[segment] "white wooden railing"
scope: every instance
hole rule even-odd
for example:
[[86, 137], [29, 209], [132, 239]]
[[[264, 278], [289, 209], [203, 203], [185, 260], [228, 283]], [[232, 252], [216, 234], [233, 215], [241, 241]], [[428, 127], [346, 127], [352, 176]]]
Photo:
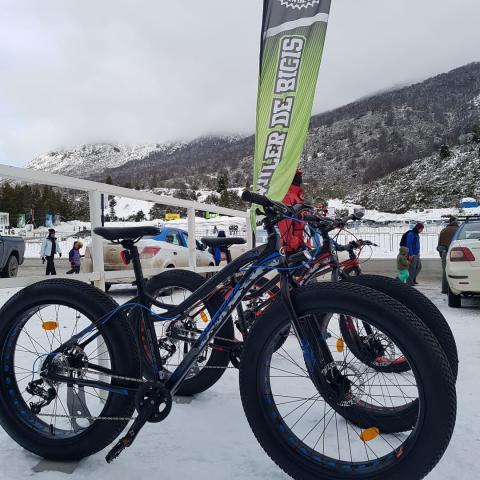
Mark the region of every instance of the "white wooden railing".
[[[188, 269], [203, 273], [217, 270], [221, 267], [196, 267], [196, 211], [211, 212], [226, 216], [242, 217], [246, 219], [247, 236], [247, 245], [251, 248], [253, 237], [248, 211], [240, 211], [197, 202], [159, 195], [149, 192], [131, 189], [34, 170], [15, 167], [0, 164], [0, 179], [8, 179], [16, 181], [57, 187], [80, 191], [88, 192], [91, 229], [101, 226], [101, 194], [142, 200], [168, 206], [185, 208], [187, 211], [189, 263]], [[91, 245], [93, 271], [89, 273], [83, 273], [75, 276], [76, 279], [88, 282], [92, 281], [100, 288], [105, 289], [105, 281], [121, 278], [134, 278], [133, 271], [109, 272], [104, 272], [103, 239], [96, 235], [92, 234], [92, 247]], [[0, 288], [19, 287], [34, 283], [46, 278], [42, 276], [31, 276], [6, 279], [0, 279]], [[147, 277], [159, 273], [164, 269], [152, 269], [144, 272]]]

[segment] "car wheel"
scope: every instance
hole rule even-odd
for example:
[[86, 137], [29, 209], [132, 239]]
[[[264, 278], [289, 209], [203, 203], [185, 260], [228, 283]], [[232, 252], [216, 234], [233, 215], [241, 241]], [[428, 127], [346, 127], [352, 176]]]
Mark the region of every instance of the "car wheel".
[[11, 278], [16, 277], [18, 273], [18, 269], [19, 265], [18, 260], [13, 254], [8, 260], [2, 272], [2, 277], [7, 278]]
[[449, 307], [456, 308], [461, 308], [461, 296], [453, 293], [449, 287], [448, 292], [448, 303]]

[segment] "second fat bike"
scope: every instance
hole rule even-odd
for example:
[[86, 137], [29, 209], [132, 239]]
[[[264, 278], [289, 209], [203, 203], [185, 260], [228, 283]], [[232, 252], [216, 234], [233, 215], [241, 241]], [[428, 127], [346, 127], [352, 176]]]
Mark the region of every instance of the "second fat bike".
[[[372, 243], [361, 239], [342, 246], [331, 239], [329, 233], [344, 226], [349, 219], [331, 219], [310, 215], [310, 227], [315, 230], [321, 238], [322, 248], [298, 252], [288, 257], [290, 265], [302, 262], [303, 268], [293, 268], [288, 275], [289, 284], [293, 289], [330, 278], [335, 281], [346, 281], [371, 288], [383, 293], [400, 302], [421, 319], [437, 338], [447, 357], [455, 380], [458, 373], [458, 353], [454, 337], [448, 323], [436, 306], [425, 296], [417, 290], [389, 277], [363, 274], [357, 251]], [[247, 295], [201, 358], [178, 394], [191, 395], [208, 389], [218, 381], [231, 363], [235, 368], [239, 368], [244, 342], [253, 324], [276, 299], [280, 292], [279, 285], [280, 277], [278, 273], [271, 278], [263, 276], [258, 278]], [[410, 364], [391, 342], [369, 325], [345, 315], [339, 319], [339, 329], [334, 339], [338, 349], [347, 349], [365, 364], [378, 372], [389, 373], [401, 373], [410, 371]], [[162, 325], [158, 330], [160, 345], [166, 347], [164, 354], [170, 368], [174, 368], [188, 352], [192, 345], [208, 323], [215, 302], [229, 294], [235, 286], [237, 279], [233, 276], [214, 295], [205, 301], [204, 310], [187, 324], [178, 322], [168, 326]], [[189, 271], [180, 270], [166, 272], [152, 278], [146, 285], [150, 295], [165, 304], [176, 305], [201, 286], [205, 279], [199, 275]], [[208, 246], [221, 248], [227, 262], [231, 262], [230, 246], [245, 242], [240, 238], [202, 238]], [[348, 252], [348, 259], [340, 261], [337, 252]]]

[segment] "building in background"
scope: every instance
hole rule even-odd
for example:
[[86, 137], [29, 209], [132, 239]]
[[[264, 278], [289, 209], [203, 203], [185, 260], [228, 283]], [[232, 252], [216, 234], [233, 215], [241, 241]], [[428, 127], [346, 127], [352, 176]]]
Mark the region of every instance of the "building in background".
[[0, 212], [0, 232], [4, 232], [9, 228], [6, 228], [10, 226], [9, 216], [9, 213], [4, 212]]

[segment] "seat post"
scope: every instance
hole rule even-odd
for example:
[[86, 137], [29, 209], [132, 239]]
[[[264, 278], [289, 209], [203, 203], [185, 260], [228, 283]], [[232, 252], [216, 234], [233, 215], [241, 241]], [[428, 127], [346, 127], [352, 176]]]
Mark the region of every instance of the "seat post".
[[145, 291], [145, 284], [138, 248], [132, 240], [122, 240], [122, 246], [130, 252], [133, 267], [135, 275], [136, 283], [137, 288], [139, 296], [143, 298]]

